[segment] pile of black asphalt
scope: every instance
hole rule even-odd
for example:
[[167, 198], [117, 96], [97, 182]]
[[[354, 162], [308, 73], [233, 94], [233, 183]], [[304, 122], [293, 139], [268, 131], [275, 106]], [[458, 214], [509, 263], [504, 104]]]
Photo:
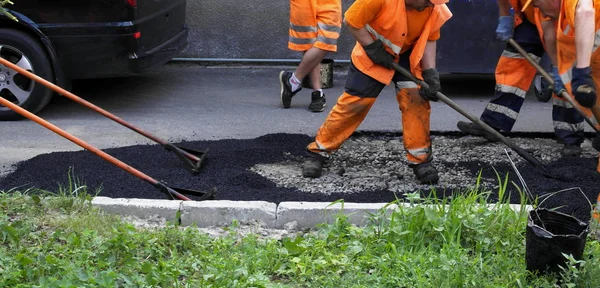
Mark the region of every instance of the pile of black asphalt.
[[[209, 149], [199, 174], [193, 176], [176, 156], [159, 145], [139, 145], [108, 149], [104, 151], [156, 180], [163, 181], [172, 186], [200, 191], [217, 190], [215, 200], [256, 201], [267, 201], [277, 203], [286, 201], [330, 202], [342, 199], [346, 202], [365, 203], [391, 202], [404, 197], [386, 190], [376, 191], [365, 191], [348, 194], [333, 194], [306, 193], [293, 188], [280, 187], [268, 179], [249, 170], [256, 164], [266, 164], [287, 161], [296, 161], [301, 165], [306, 145], [313, 139], [305, 134], [270, 134], [254, 139], [230, 139], [211, 141], [195, 141], [176, 143], [180, 146], [197, 150]], [[86, 185], [90, 193], [99, 190], [98, 196], [126, 198], [169, 199], [153, 186], [86, 150], [72, 152], [58, 152], [39, 155], [29, 160], [18, 163], [15, 170], [0, 180], [0, 190], [8, 191], [16, 187], [20, 191], [31, 188], [57, 192], [59, 185], [69, 186], [69, 175]], [[596, 172], [598, 158], [569, 157], [559, 159], [546, 165], [555, 173], [567, 175], [570, 181], [546, 177], [538, 169], [523, 161], [518, 168], [534, 197], [567, 189], [571, 190], [555, 194], [539, 207], [562, 207], [561, 211], [573, 214], [581, 219], [589, 219], [590, 208], [587, 201], [595, 202], [600, 190], [600, 174]], [[519, 185], [507, 185], [511, 203], [521, 203], [517, 186], [522, 186], [510, 165], [504, 163], [493, 167], [472, 159], [457, 164], [476, 174], [482, 170], [482, 177], [497, 179], [497, 171], [501, 175], [509, 175], [511, 181]], [[459, 191], [449, 191], [441, 187], [434, 187], [437, 197], [449, 196]], [[495, 201], [497, 192], [491, 190], [490, 201]], [[425, 196], [430, 195], [428, 189], [419, 192]], [[573, 187], [579, 187], [586, 198], [578, 190]]]

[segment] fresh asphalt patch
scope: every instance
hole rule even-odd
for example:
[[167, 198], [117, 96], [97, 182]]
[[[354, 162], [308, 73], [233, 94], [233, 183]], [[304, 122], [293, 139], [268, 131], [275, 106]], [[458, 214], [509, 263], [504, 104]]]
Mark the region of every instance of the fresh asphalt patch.
[[[287, 201], [330, 202], [342, 199], [346, 202], [369, 203], [391, 202], [405, 197], [406, 193], [419, 192], [424, 196], [433, 195], [441, 197], [463, 192], [475, 186], [480, 173], [479, 188], [490, 192], [490, 201], [496, 200], [507, 175], [506, 193], [510, 194], [510, 203], [520, 203], [520, 192], [523, 187], [511, 165], [505, 151], [510, 151], [503, 143], [493, 143], [480, 138], [461, 135], [457, 133], [436, 134], [432, 136], [434, 164], [440, 172], [440, 183], [433, 187], [418, 184], [407, 163], [400, 133], [371, 132], [354, 134], [331, 159], [320, 179], [308, 179], [301, 176], [301, 168], [306, 146], [313, 138], [303, 134], [270, 134], [253, 139], [230, 139], [211, 141], [199, 141], [176, 143], [180, 146], [201, 151], [209, 149], [199, 174], [193, 175], [175, 155], [158, 145], [139, 145], [108, 149], [104, 151], [147, 175], [170, 186], [202, 191], [216, 188], [216, 200], [257, 201], [281, 202]], [[57, 191], [75, 180], [86, 186], [89, 192], [99, 191], [99, 197], [128, 198], [169, 199], [155, 187], [95, 155], [85, 150], [71, 152], [58, 152], [43, 154], [17, 164], [13, 172], [0, 179], [0, 191], [23, 191], [30, 188]], [[560, 158], [561, 145], [549, 137], [534, 137], [514, 134], [508, 138], [542, 161], [554, 173], [568, 176], [568, 180], [547, 178], [513, 151], [511, 158], [534, 196], [540, 196], [559, 191], [543, 203], [542, 207], [554, 207], [583, 219], [589, 219], [590, 206], [587, 201], [594, 203], [600, 191], [600, 175], [596, 170], [598, 155], [586, 140], [582, 157]]]

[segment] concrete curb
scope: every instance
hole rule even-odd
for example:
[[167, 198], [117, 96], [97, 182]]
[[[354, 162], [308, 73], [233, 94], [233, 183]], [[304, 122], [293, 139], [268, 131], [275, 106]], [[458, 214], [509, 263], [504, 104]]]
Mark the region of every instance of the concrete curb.
[[[242, 224], [254, 224], [258, 223], [265, 228], [278, 229], [308, 229], [313, 228], [323, 223], [333, 223], [335, 216], [341, 213], [348, 216], [348, 222], [358, 226], [364, 226], [368, 224], [371, 216], [389, 216], [394, 211], [400, 208], [398, 205], [389, 203], [341, 203], [319, 202], [282, 202], [278, 205], [275, 203], [263, 201], [236, 201], [220, 200], [196, 201], [138, 199], [95, 197], [91, 204], [107, 213], [125, 216], [134, 216], [142, 219], [146, 219], [159, 217], [169, 221], [180, 220], [181, 226], [195, 226], [203, 228], [219, 226], [219, 227], [228, 226], [235, 220]], [[509, 204], [516, 213], [522, 209], [521, 205]], [[422, 205], [412, 205], [408, 203], [401, 203], [402, 208]], [[534, 208], [528, 204], [524, 210], [529, 211]], [[493, 209], [497, 204], [490, 204], [487, 206]], [[439, 206], [431, 205], [430, 207], [436, 208]]]

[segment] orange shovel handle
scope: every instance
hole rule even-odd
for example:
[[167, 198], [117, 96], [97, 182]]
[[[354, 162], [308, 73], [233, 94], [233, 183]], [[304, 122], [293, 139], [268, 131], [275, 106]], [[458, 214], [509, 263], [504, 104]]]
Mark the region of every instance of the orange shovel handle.
[[[122, 169], [147, 182], [158, 187], [159, 183], [158, 181], [119, 160], [82, 140], [72, 135], [58, 127], [48, 122], [28, 111], [0, 96], [0, 105], [7, 107], [14, 111], [52, 131], [69, 140], [91, 152]], [[190, 199], [180, 194], [177, 197], [183, 200], [190, 200]]]

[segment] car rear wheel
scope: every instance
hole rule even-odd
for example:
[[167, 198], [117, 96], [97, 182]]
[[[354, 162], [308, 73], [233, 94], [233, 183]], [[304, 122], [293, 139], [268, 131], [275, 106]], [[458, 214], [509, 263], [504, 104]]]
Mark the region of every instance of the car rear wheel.
[[[18, 30], [2, 28], [0, 31], [0, 56], [5, 59], [28, 71], [33, 73], [44, 79], [54, 82], [51, 64], [44, 49], [41, 45], [38, 40], [29, 35]], [[52, 96], [52, 91], [44, 86], [17, 72], [0, 64], [0, 96], [35, 114], [43, 109], [49, 102]], [[12, 120], [23, 119], [20, 115], [6, 107], [0, 105], [0, 120]]]

